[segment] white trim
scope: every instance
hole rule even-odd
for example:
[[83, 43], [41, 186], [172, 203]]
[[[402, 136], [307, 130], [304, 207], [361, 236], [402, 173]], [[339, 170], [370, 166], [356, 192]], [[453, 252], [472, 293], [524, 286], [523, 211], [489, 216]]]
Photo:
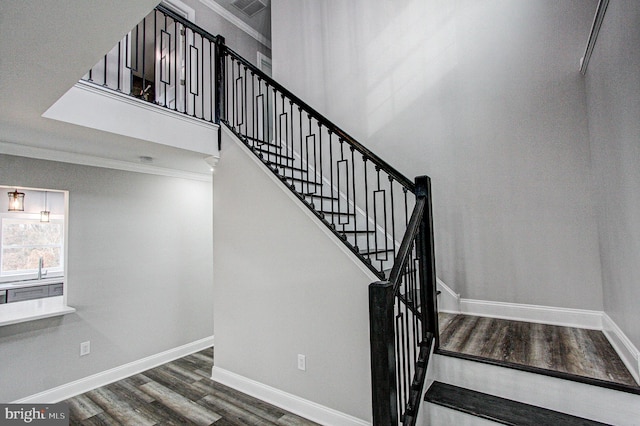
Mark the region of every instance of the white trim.
[[136, 163], [81, 154], [23, 145], [0, 141], [0, 154], [4, 154], [53, 161], [119, 170], [171, 177], [185, 179], [208, 182], [212, 181], [211, 175], [206, 173], [201, 173], [189, 172]]
[[512, 303], [465, 299], [460, 299], [460, 313], [470, 315], [547, 324], [590, 329], [602, 330], [602, 311], [597, 311], [544, 306]]
[[[73, 87], [84, 90], [90, 93], [102, 96], [111, 99], [123, 102], [135, 107], [145, 109], [152, 112], [161, 114], [167, 117], [180, 120], [190, 124], [199, 126], [208, 129], [220, 127], [217, 124], [184, 114], [178, 113], [163, 106], [155, 104], [151, 102], [146, 102], [124, 93], [107, 89], [98, 84], [80, 80]], [[42, 116], [48, 118], [46, 111]]]
[[430, 379], [505, 398], [613, 425], [638, 425], [637, 421], [640, 416], [640, 395], [620, 391], [540, 374], [442, 355], [434, 354], [428, 364], [433, 364]]
[[602, 316], [603, 328], [603, 332], [630, 372], [638, 384], [640, 384], [640, 352], [613, 320], [609, 316], [608, 314], [603, 312]]
[[215, 337], [211, 336], [142, 359], [89, 376], [15, 401], [12, 403], [55, 403], [125, 378], [140, 373], [149, 369], [213, 346]]
[[355, 417], [316, 403], [285, 392], [218, 367], [214, 366], [212, 370], [212, 380], [254, 397], [315, 422], [325, 425], [338, 426], [368, 426], [370, 423]]
[[437, 285], [437, 289], [441, 291], [437, 301], [438, 305], [438, 312], [455, 313], [460, 313], [460, 295], [456, 293], [440, 279], [436, 278]]
[[163, 5], [179, 15], [185, 18], [191, 22], [195, 22], [195, 10], [179, 0], [161, 0]]
[[265, 37], [246, 23], [219, 4], [212, 0], [200, 0], [201, 3], [220, 15], [234, 25], [252, 37], [267, 48], [271, 49], [271, 40]]
[[[272, 59], [266, 55], [259, 51], [257, 53], [257, 64], [258, 68], [270, 77], [272, 77]], [[268, 64], [269, 68], [269, 72], [265, 71], [264, 66], [266, 64]]]
[[286, 187], [278, 177], [268, 169], [260, 159], [254, 154], [250, 150], [245, 144], [240, 141], [234, 133], [225, 126], [220, 126], [224, 131], [241, 149], [255, 164], [259, 165], [259, 169], [263, 171], [272, 181], [278, 183], [277, 187], [281, 189], [289, 198], [293, 200], [300, 209], [335, 243], [353, 262], [362, 271], [368, 276], [371, 282], [380, 280], [354, 253], [350, 251], [342, 241], [325, 225], [319, 220], [315, 214], [304, 205], [300, 199], [296, 197], [292, 191]]

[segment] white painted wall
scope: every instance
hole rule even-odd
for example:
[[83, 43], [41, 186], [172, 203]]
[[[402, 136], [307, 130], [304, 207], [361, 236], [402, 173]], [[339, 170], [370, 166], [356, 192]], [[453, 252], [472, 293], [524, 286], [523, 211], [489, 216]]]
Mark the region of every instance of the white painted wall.
[[464, 298], [585, 309], [602, 310], [602, 291], [597, 229], [590, 188], [590, 157], [584, 82], [577, 70], [595, 10], [595, 0], [539, 1], [469, 0], [445, 1], [433, 0], [322, 2], [311, 0], [276, 0], [272, 2], [274, 76], [407, 176], [430, 174], [433, 186], [438, 276]]
[[637, 48], [640, 44], [640, 3], [631, 1], [611, 0], [586, 75], [586, 85], [593, 174], [592, 184], [597, 202], [597, 218], [600, 235], [600, 251], [604, 291], [604, 310], [621, 328], [636, 347], [640, 347], [640, 322], [638, 318], [638, 302], [640, 298], [640, 84], [640, 54]]
[[141, 101], [124, 94], [102, 89], [101, 87], [80, 81], [44, 113], [43, 117], [143, 140], [172, 147], [201, 153], [209, 156], [218, 154], [217, 138], [218, 126], [204, 120], [176, 113], [158, 105]]
[[[214, 176], [214, 249], [215, 287], [213, 296], [216, 348], [214, 369], [221, 369], [360, 419], [370, 420], [370, 372], [368, 318], [368, 284], [375, 280], [374, 275], [343, 252], [344, 247], [307, 213], [285, 187], [269, 178], [270, 172], [256, 163], [244, 149], [224, 132], [222, 155]], [[297, 354], [306, 354], [306, 372], [297, 369]]]
[[[68, 303], [78, 311], [65, 316], [0, 327], [0, 401], [9, 402], [213, 335], [212, 292], [212, 192], [210, 183], [18, 157], [1, 154], [0, 159], [0, 184], [69, 190], [69, 216]], [[91, 340], [91, 355], [79, 358], [80, 342]]]

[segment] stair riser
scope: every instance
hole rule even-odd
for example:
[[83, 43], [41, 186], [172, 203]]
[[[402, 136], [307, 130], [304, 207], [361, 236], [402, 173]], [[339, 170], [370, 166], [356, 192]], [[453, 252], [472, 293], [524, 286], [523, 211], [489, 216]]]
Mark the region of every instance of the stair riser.
[[502, 424], [467, 414], [448, 408], [426, 402], [422, 402], [420, 412], [417, 417], [416, 426], [449, 426], [453, 425], [460, 426], [493, 426]]
[[436, 354], [430, 362], [429, 380], [434, 380], [509, 399], [609, 424], [624, 425], [635, 425], [640, 417], [640, 395], [617, 391], [605, 388], [529, 372]]

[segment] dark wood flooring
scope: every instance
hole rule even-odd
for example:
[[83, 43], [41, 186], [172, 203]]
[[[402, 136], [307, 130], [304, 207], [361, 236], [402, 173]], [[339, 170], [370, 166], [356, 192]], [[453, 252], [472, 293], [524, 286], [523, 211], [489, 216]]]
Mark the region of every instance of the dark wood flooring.
[[66, 400], [69, 404], [70, 416], [70, 425], [133, 425], [137, 426], [150, 425], [213, 425], [217, 426], [248, 425], [312, 426], [317, 424], [213, 381], [210, 378], [213, 361], [213, 347], [124, 379]]
[[426, 401], [505, 425], [550, 425], [573, 426], [607, 426], [606, 424], [535, 406], [463, 388], [448, 384], [435, 381], [430, 387], [425, 396]]
[[515, 364], [547, 370], [640, 388], [604, 335], [601, 331], [473, 316], [440, 313], [440, 350], [469, 355], [496, 361]]

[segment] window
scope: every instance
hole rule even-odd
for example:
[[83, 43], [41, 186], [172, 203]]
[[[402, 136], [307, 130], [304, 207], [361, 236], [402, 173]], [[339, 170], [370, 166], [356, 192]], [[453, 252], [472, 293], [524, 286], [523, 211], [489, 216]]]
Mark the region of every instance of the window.
[[[66, 228], [66, 191], [23, 188], [19, 190], [25, 193], [24, 200], [24, 211], [8, 211], [8, 201], [7, 192], [13, 191], [12, 187], [0, 186], [0, 244], [0, 284], [15, 281], [20, 281], [38, 278], [38, 272], [41, 278], [64, 277], [66, 250], [65, 244]], [[49, 212], [48, 216], [49, 222], [41, 221], [41, 211]]]
[[[64, 315], [75, 312], [74, 308], [67, 306], [67, 276], [66, 278], [68, 218], [68, 192], [61, 190], [40, 189], [0, 185], [0, 327], [38, 319]], [[9, 198], [7, 193], [17, 190], [24, 193], [24, 209], [20, 211], [9, 211]]]
[[40, 266], [40, 259], [42, 259], [42, 275], [54, 273], [59, 276], [63, 273], [64, 257], [64, 222], [60, 219], [52, 219], [47, 223], [40, 222], [39, 218], [35, 219], [31, 214], [25, 214], [18, 218], [2, 217], [0, 231], [0, 278], [12, 277], [10, 279], [23, 278], [29, 278], [38, 273]]

